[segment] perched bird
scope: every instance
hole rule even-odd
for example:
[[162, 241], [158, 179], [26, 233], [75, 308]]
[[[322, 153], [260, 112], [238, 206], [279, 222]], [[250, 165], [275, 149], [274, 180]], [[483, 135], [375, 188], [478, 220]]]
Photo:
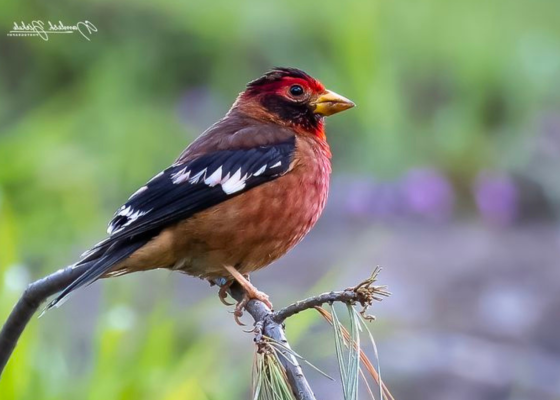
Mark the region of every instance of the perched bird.
[[294, 68], [275, 68], [248, 84], [224, 117], [209, 128], [184, 150], [175, 163], [155, 176], [131, 196], [115, 214], [108, 228], [109, 237], [82, 255], [76, 266], [85, 266], [85, 272], [65, 289], [47, 308], [57, 306], [72, 292], [101, 278], [160, 268], [176, 270], [214, 282], [226, 282], [220, 291], [221, 299], [225, 298], [224, 288], [236, 280], [246, 290], [245, 300], [238, 305], [235, 314], [239, 316], [247, 299], [256, 298], [271, 306], [267, 296], [255, 288], [247, 279], [248, 274], [266, 266], [283, 255], [300, 241], [316, 223], [325, 205], [328, 193], [331, 155], [324, 131], [324, 118], [355, 106], [351, 101], [325, 88], [321, 83], [302, 71]]

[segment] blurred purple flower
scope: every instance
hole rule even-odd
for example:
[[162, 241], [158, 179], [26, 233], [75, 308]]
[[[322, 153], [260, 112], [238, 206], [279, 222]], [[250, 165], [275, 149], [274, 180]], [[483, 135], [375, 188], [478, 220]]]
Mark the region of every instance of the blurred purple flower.
[[474, 196], [478, 210], [483, 218], [489, 222], [500, 225], [508, 225], [514, 222], [518, 215], [519, 207], [519, 194], [516, 186], [512, 178], [504, 174], [495, 172], [481, 171], [477, 177], [474, 186]]
[[455, 197], [453, 188], [445, 175], [435, 169], [427, 168], [422, 168], [409, 171], [402, 183], [402, 189], [407, 211], [414, 215], [420, 216], [430, 220], [439, 222], [447, 220], [453, 213]]
[[346, 190], [346, 210], [350, 215], [360, 217], [369, 217], [378, 220], [387, 220], [399, 215], [402, 209], [402, 197], [398, 185], [391, 182], [375, 182], [371, 179], [363, 179], [358, 181], [354, 181]]

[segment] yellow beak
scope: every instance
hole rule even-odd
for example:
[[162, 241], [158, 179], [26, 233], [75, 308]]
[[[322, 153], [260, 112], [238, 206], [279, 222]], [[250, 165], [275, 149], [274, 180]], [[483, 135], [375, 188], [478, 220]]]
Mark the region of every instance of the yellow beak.
[[331, 91], [327, 90], [317, 98], [315, 102], [311, 103], [314, 113], [324, 116], [329, 116], [348, 109], [354, 107], [355, 105], [353, 102], [346, 98]]

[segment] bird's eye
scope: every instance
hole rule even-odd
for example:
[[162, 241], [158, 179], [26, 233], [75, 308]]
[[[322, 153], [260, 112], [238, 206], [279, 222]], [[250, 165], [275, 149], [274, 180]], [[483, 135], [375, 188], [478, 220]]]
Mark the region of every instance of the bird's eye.
[[304, 89], [299, 85], [292, 85], [289, 90], [291, 95], [294, 96], [300, 96], [304, 93]]

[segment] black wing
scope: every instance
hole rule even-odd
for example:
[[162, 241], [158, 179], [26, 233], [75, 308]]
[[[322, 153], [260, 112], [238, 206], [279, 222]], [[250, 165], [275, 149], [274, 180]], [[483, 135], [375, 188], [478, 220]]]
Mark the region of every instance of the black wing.
[[71, 292], [80, 287], [91, 283], [110, 270], [114, 265], [132, 254], [165, 228], [177, 222], [262, 184], [273, 180], [287, 172], [293, 159], [295, 148], [295, 137], [281, 143], [248, 149], [227, 150], [219, 151], [204, 155], [184, 163], [174, 165], [161, 172], [131, 196], [127, 202], [117, 211], [108, 228], [109, 237], [84, 254], [82, 259], [75, 265], [90, 264], [86, 272], [63, 291], [54, 301], [49, 304], [49, 308], [58, 304]]
[[281, 144], [244, 150], [226, 150], [205, 155], [184, 164], [174, 165], [156, 176], [132, 196], [117, 212], [109, 225], [108, 232], [112, 239], [141, 235], [154, 230], [159, 232], [162, 228], [222, 202], [261, 184], [274, 179], [286, 173], [292, 160], [295, 144], [294, 140]]

